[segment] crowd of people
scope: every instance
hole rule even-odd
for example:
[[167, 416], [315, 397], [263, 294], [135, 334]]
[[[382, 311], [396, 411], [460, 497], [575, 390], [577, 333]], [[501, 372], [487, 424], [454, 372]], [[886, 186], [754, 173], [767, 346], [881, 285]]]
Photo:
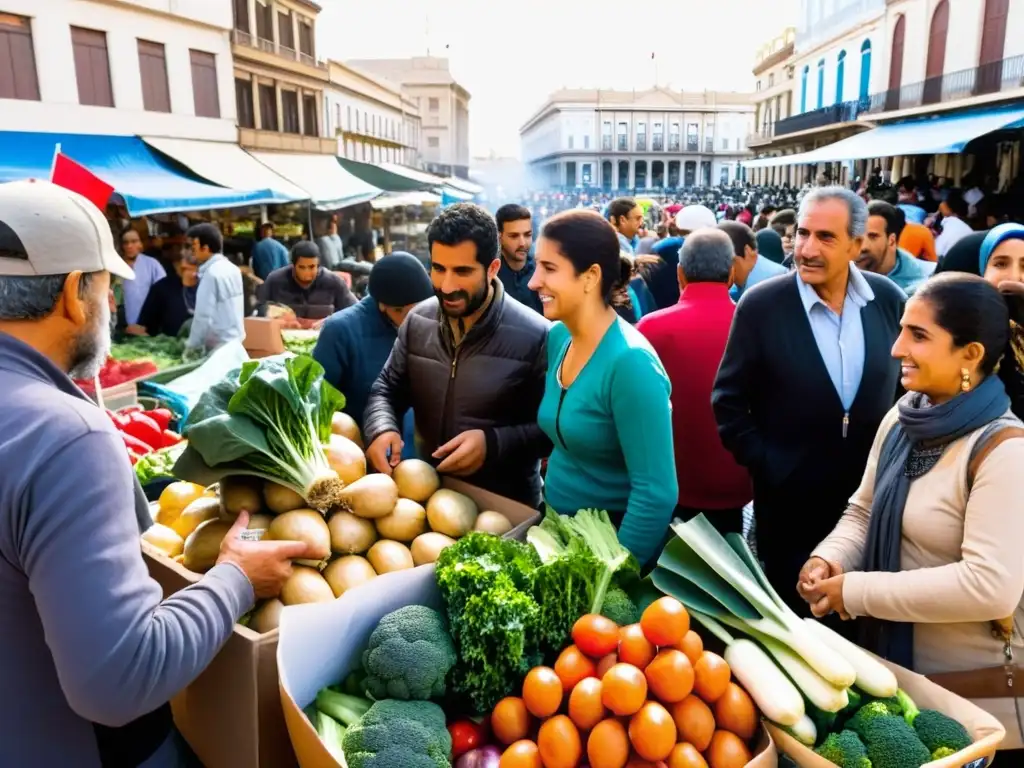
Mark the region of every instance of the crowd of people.
[[[361, 427], [370, 466], [389, 474], [402, 457], [415, 456], [489, 491], [567, 515], [585, 507], [608, 510], [626, 547], [648, 568], [668, 538], [670, 521], [703, 514], [722, 532], [742, 532], [745, 508], [753, 501], [758, 556], [772, 585], [797, 611], [822, 617], [859, 643], [972, 699], [1007, 724], [1006, 750], [1024, 747], [1013, 691], [1000, 674], [1022, 647], [1024, 496], [1017, 492], [1014, 471], [1024, 459], [1024, 226], [1005, 222], [984, 231], [958, 231], [960, 203], [950, 194], [921, 225], [933, 236], [938, 262], [929, 262], [901, 247], [910, 203], [834, 186], [804, 190], [781, 208], [767, 200], [729, 215], [698, 201], [666, 201], [656, 215], [631, 198], [571, 206], [538, 222], [530, 208], [510, 203], [493, 214], [469, 202], [445, 207], [428, 227], [429, 261], [397, 252], [373, 265], [363, 300], [339, 289], [316, 244], [298, 243], [284, 265], [272, 245], [262, 289], [325, 320], [313, 354], [346, 398], [345, 409]], [[119, 254], [98, 213], [72, 192], [40, 182], [0, 185], [0, 386], [10, 397], [0, 416], [0, 519], [0, 611], [21, 629], [0, 635], [8, 693], [0, 724], [0, 763], [178, 765], [185, 748], [174, 732], [166, 702], [201, 672], [254, 600], [278, 591], [304, 545], [242, 540], [246, 514], [225, 541], [216, 568], [168, 600], [146, 575], [137, 539], [150, 517], [111, 422], [70, 381], [95, 375], [110, 349], [111, 306], [140, 308], [132, 324], [150, 329], [146, 306], [168, 278], [182, 286], [177, 316], [190, 315], [189, 346], [209, 348], [235, 336], [246, 313], [243, 281], [214, 226], [189, 229], [190, 264], [153, 279], [145, 298], [110, 299], [112, 282], [148, 274], [129, 235]], [[48, 738], [36, 725], [57, 723], [62, 739]], [[155, 325], [173, 326], [171, 311]]]

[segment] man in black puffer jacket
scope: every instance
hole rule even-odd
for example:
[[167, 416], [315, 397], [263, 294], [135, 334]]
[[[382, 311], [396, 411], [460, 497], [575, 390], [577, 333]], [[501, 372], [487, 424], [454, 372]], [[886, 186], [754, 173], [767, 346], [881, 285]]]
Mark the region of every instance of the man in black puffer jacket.
[[542, 501], [538, 461], [549, 453], [552, 446], [535, 421], [545, 385], [548, 321], [507, 294], [497, 278], [499, 239], [495, 219], [483, 209], [470, 203], [448, 206], [431, 224], [427, 232], [431, 256], [431, 276], [436, 296], [414, 307], [400, 328], [391, 355], [371, 391], [364, 418], [364, 437], [370, 462], [379, 471], [389, 474], [402, 457], [401, 416], [411, 406], [415, 415], [415, 441], [418, 455], [435, 466], [440, 473], [457, 476], [472, 484], [535, 507]]

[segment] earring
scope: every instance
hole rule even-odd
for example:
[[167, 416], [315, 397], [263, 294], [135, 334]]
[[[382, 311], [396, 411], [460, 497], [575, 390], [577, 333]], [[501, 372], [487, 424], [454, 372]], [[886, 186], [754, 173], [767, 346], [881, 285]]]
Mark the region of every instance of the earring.
[[971, 380], [969, 371], [965, 368], [961, 368], [961, 385], [960, 387], [962, 392], [968, 392], [971, 388]]

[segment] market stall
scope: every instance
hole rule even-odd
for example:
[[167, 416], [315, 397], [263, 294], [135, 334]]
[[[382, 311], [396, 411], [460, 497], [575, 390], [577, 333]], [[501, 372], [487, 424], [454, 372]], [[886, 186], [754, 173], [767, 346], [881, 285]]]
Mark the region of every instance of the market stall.
[[[369, 474], [355, 422], [337, 411], [344, 398], [324, 381], [318, 364], [306, 355], [275, 355], [231, 371], [204, 392], [184, 426], [185, 441], [175, 446], [174, 479], [153, 506], [155, 525], [142, 536], [151, 573], [168, 595], [198, 580], [215, 563], [221, 542], [241, 509], [254, 510], [249, 527], [252, 537], [304, 541], [316, 559], [298, 563], [278, 598], [263, 601], [243, 619], [213, 664], [173, 702], [177, 724], [206, 766], [425, 766], [440, 768], [659, 768], [775, 766], [780, 750], [800, 766], [958, 766], [984, 762], [1000, 745], [1005, 731], [995, 718], [933, 683], [875, 658], [814, 620], [799, 620], [772, 589], [743, 537], [719, 534], [703, 516], [672, 526], [674, 534], [648, 575], [620, 543], [606, 511], [582, 510], [572, 516], [546, 514], [439, 475], [425, 461], [405, 460], [390, 475]], [[288, 450], [276, 442], [236, 438], [254, 429], [289, 436]]]

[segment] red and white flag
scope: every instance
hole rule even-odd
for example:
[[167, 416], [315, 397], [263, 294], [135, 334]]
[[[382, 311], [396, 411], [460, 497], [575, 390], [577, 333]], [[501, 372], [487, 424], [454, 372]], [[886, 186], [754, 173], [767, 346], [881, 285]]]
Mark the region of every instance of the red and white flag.
[[89, 170], [63, 154], [59, 144], [55, 148], [53, 164], [51, 172], [51, 182], [77, 193], [88, 199], [102, 211], [106, 211], [106, 205], [115, 188], [98, 177]]

